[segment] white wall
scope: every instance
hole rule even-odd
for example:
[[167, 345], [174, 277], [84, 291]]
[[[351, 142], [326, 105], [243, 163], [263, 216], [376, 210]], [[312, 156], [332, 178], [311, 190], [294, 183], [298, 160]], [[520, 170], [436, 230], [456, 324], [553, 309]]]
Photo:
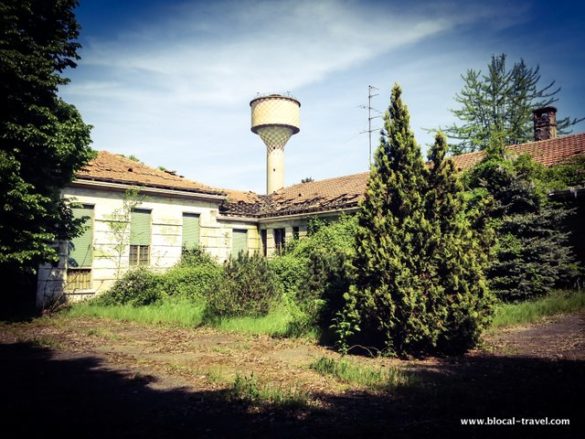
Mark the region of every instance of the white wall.
[[[218, 222], [219, 206], [220, 200], [209, 201], [180, 197], [158, 195], [141, 197], [141, 202], [137, 207], [151, 210], [151, 231], [150, 268], [156, 271], [163, 271], [176, 264], [181, 258], [183, 213], [195, 213], [200, 215], [200, 245], [221, 263], [231, 255], [232, 239], [233, 228], [248, 230], [248, 247], [250, 252], [258, 250], [260, 245], [257, 225], [252, 221], [226, 221]], [[129, 267], [129, 248], [127, 244], [120, 258], [115, 248], [116, 244], [111, 226], [114, 211], [123, 207], [124, 192], [115, 190], [69, 187], [62, 192], [65, 199], [94, 206], [92, 283], [90, 290], [66, 292], [68, 299], [72, 301], [89, 297], [103, 292], [112, 286], [118, 275], [122, 275]], [[67, 243], [60, 243], [61, 261], [55, 268], [48, 264], [39, 267], [37, 293], [37, 305], [42, 306], [49, 300], [64, 293], [64, 287], [66, 283]], [[129, 225], [126, 230], [127, 238], [130, 231]]]

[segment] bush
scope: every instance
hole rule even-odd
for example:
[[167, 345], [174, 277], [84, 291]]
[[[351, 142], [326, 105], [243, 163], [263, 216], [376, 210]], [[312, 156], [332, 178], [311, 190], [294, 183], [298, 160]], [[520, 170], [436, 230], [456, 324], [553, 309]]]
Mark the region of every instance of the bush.
[[225, 263], [223, 276], [208, 296], [207, 317], [212, 318], [217, 317], [240, 316], [263, 316], [267, 314], [271, 305], [277, 300], [279, 291], [276, 280], [269, 268], [268, 263], [265, 258], [257, 254], [250, 256], [242, 252], [234, 259], [230, 259]]
[[205, 296], [217, 283], [221, 277], [222, 273], [221, 266], [207, 263], [202, 265], [189, 265], [181, 263], [160, 276], [160, 291], [168, 297], [187, 299], [191, 301], [197, 301]]
[[134, 306], [141, 306], [153, 304], [160, 301], [162, 297], [160, 286], [160, 277], [145, 268], [140, 267], [127, 272], [119, 279], [115, 283], [110, 290], [98, 298], [99, 303], [105, 305], [123, 305], [128, 304]]
[[307, 282], [308, 274], [308, 259], [303, 256], [298, 256], [291, 254], [286, 254], [282, 256], [277, 256], [267, 261], [270, 269], [274, 275], [278, 286], [281, 291], [288, 296], [296, 299], [301, 288]]
[[218, 266], [217, 261], [208, 253], [203, 249], [199, 247], [194, 247], [196, 248], [183, 249], [183, 251], [179, 265], [184, 266], [199, 266], [203, 265], [214, 266]]
[[308, 237], [298, 243], [289, 255], [299, 258], [306, 258], [306, 269], [305, 280], [300, 284], [296, 297], [301, 309], [312, 317], [310, 318], [323, 329], [329, 328], [333, 316], [344, 305], [343, 296], [349, 286], [351, 275], [351, 260], [354, 254], [355, 237], [357, 222], [355, 217], [342, 215], [337, 221], [329, 223], [317, 220], [312, 221], [312, 226]]

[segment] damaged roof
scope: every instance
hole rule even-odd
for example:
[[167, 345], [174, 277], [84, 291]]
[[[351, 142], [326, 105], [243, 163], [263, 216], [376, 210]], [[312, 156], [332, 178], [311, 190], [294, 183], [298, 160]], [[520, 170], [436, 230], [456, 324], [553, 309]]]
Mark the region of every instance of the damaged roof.
[[76, 179], [128, 184], [138, 186], [177, 190], [197, 193], [217, 195], [224, 195], [224, 192], [201, 183], [187, 179], [172, 172], [150, 167], [140, 162], [118, 154], [114, 154], [106, 151], [99, 151], [96, 157], [76, 174]]
[[[77, 179], [120, 183], [159, 188], [225, 196], [220, 208], [220, 213], [227, 216], [259, 218], [318, 212], [356, 207], [366, 191], [369, 172], [297, 184], [283, 188], [269, 195], [261, 195], [251, 192], [215, 188], [186, 179], [171, 172], [155, 169], [120, 155], [100, 151], [95, 159], [77, 174]], [[507, 147], [507, 152], [511, 155], [529, 154], [536, 161], [544, 165], [549, 166], [566, 162], [575, 157], [585, 154], [585, 133], [581, 133], [553, 139], [526, 143]], [[481, 161], [486, 154], [483, 152], [475, 152], [452, 157], [457, 170], [466, 170]]]

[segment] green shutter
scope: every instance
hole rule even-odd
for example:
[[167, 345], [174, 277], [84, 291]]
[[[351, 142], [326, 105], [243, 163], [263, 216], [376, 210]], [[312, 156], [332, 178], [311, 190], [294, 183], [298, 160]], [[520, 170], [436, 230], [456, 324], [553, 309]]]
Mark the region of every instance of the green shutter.
[[239, 229], [233, 229], [232, 236], [232, 256], [237, 256], [243, 250], [245, 254], [248, 250], [247, 235], [247, 230]]
[[186, 248], [194, 248], [199, 245], [200, 227], [200, 218], [198, 214], [184, 213], [183, 216], [182, 242], [182, 246]]
[[84, 206], [72, 208], [73, 215], [75, 219], [85, 218], [84, 231], [81, 235], [72, 239], [69, 246], [68, 267], [91, 267], [93, 255], [93, 206]]
[[131, 213], [130, 243], [130, 245], [150, 245], [151, 233], [151, 212], [146, 210], [133, 209]]

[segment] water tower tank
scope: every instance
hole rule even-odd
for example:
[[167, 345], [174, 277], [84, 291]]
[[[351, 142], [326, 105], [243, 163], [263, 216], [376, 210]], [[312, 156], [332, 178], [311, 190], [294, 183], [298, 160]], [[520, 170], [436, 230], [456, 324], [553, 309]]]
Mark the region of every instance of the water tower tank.
[[267, 148], [267, 193], [269, 194], [284, 187], [284, 147], [291, 136], [299, 132], [300, 128], [300, 102], [294, 98], [277, 94], [271, 94], [255, 98], [250, 102], [251, 110], [251, 130], [262, 138]]

